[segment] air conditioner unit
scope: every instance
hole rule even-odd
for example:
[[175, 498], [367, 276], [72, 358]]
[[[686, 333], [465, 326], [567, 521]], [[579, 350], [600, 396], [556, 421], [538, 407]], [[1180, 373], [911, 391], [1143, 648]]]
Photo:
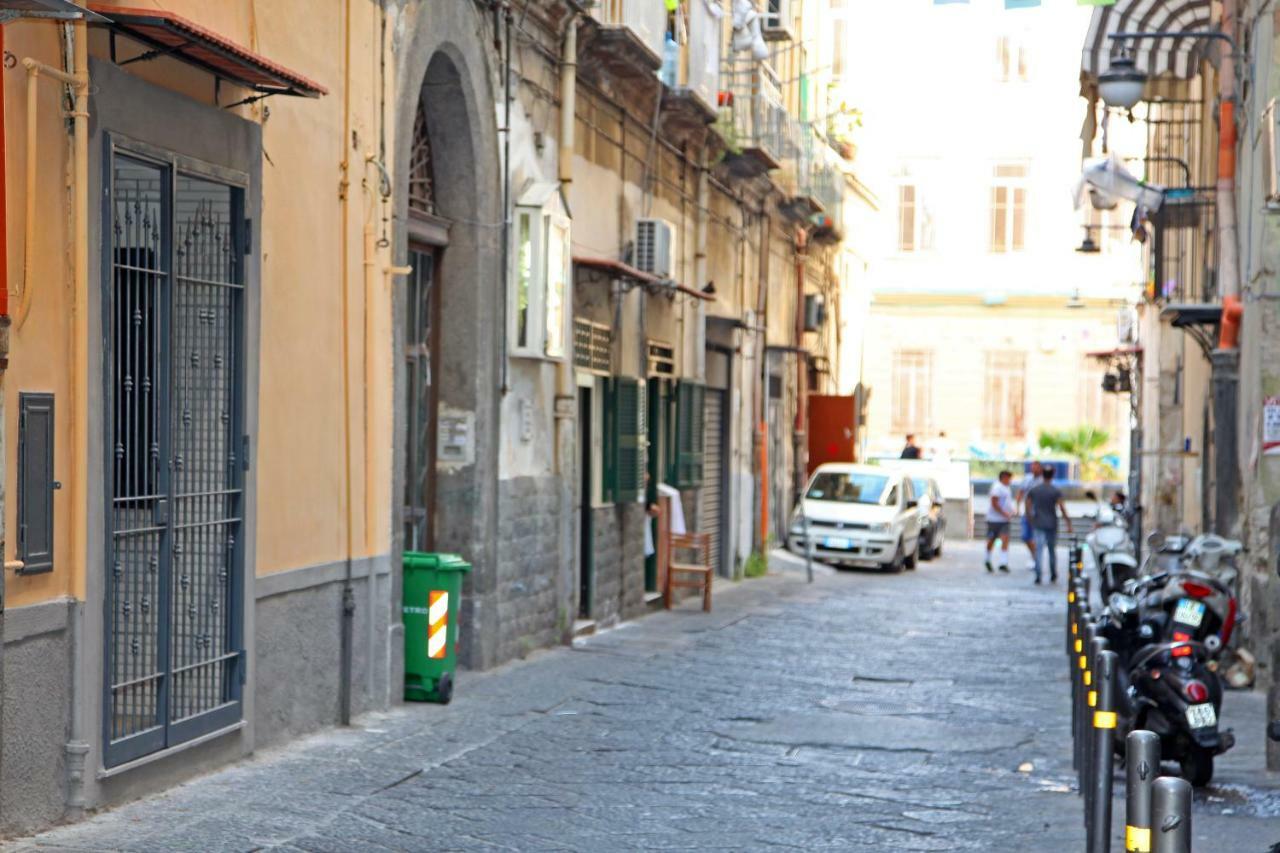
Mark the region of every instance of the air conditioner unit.
[[664, 280], [673, 278], [675, 268], [676, 250], [674, 225], [668, 221], [655, 218], [642, 218], [636, 222], [635, 255], [635, 268]]
[[791, 23], [791, 0], [765, 0], [765, 7], [761, 19], [761, 28], [764, 38], [771, 41], [778, 40], [790, 40], [794, 38], [790, 27]]

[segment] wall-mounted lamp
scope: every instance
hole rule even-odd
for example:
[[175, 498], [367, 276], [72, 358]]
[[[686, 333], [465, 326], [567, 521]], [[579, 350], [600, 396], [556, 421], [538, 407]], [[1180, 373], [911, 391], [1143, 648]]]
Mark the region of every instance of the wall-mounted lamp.
[[1130, 110], [1141, 100], [1147, 80], [1147, 75], [1137, 67], [1131, 56], [1124, 54], [1112, 58], [1108, 69], [1098, 77], [1098, 91], [1104, 102], [1109, 107]]

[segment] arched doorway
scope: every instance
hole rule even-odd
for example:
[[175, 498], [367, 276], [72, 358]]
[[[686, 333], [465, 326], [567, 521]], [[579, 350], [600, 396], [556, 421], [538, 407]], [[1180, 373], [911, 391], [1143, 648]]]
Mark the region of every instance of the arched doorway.
[[430, 551], [435, 549], [434, 522], [435, 518], [438, 408], [437, 384], [433, 379], [433, 366], [439, 362], [440, 266], [448, 240], [449, 223], [437, 215], [431, 143], [424, 105], [419, 101], [415, 116], [408, 171], [408, 265], [412, 270], [405, 284], [402, 349], [405, 387], [404, 403], [405, 435], [403, 462], [403, 550]]
[[497, 609], [490, 604], [496, 584], [498, 417], [504, 277], [502, 273], [502, 187], [489, 52], [484, 33], [489, 21], [468, 4], [409, 4], [399, 58], [395, 174], [396, 255], [399, 262], [414, 267], [411, 275], [399, 280], [393, 299], [395, 378], [394, 497], [404, 509], [394, 532], [397, 548], [459, 553], [473, 565], [463, 596], [459, 653], [464, 666], [483, 667], [492, 663]]

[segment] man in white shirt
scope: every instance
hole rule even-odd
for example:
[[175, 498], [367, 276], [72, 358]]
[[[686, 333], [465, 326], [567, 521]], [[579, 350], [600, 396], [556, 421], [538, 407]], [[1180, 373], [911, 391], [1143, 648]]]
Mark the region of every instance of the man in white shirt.
[[990, 574], [994, 571], [991, 560], [991, 553], [995, 540], [1000, 539], [1001, 549], [997, 556], [999, 570], [1008, 573], [1008, 556], [1010, 536], [1010, 525], [1016, 509], [1010, 484], [1012, 476], [1010, 471], [1004, 470], [999, 473], [998, 480], [991, 487], [986, 515], [988, 532], [986, 546], [985, 568]]

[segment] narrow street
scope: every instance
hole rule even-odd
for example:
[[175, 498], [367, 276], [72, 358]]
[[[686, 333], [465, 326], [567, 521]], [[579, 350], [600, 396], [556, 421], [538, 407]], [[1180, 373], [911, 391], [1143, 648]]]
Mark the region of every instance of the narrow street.
[[[1081, 848], [1080, 806], [1071, 786], [1066, 692], [1061, 651], [1061, 586], [1033, 587], [1025, 571], [991, 577], [981, 570], [976, 544], [950, 542], [946, 556], [900, 576], [824, 569], [811, 587], [793, 561], [775, 557], [775, 575], [720, 588], [710, 617], [686, 606], [481, 675], [464, 674], [452, 706], [412, 706], [359, 720], [359, 727], [318, 735], [138, 803], [6, 848], [17, 850], [486, 850], [768, 849], [1056, 851]], [[1280, 789], [1258, 792], [1261, 697], [1230, 693], [1225, 715], [1241, 734], [1240, 747], [1221, 765], [1220, 785], [1197, 798], [1196, 833], [1199, 850], [1266, 851], [1280, 839]]]

